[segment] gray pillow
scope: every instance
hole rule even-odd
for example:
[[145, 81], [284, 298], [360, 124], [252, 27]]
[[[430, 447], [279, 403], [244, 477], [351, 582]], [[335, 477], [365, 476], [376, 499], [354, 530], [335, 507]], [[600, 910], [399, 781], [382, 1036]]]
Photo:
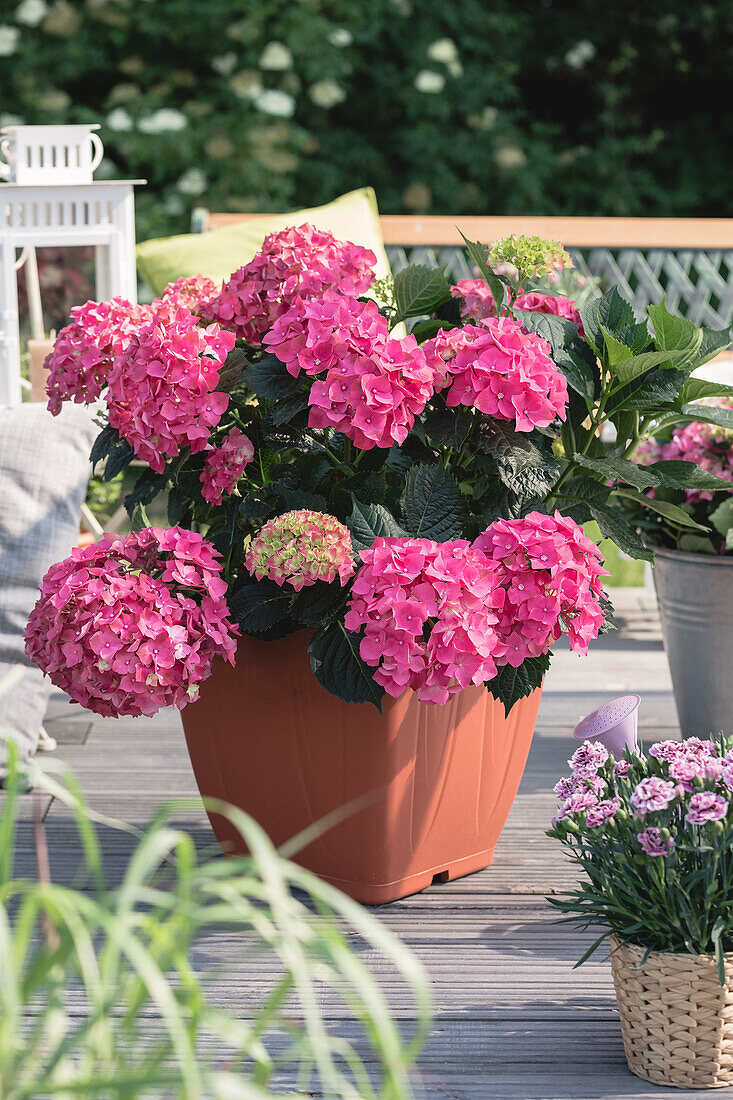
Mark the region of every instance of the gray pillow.
[[50, 565], [68, 555], [78, 539], [80, 513], [90, 473], [89, 453], [98, 429], [87, 406], [68, 405], [54, 418], [41, 403], [0, 408], [0, 681], [18, 663], [27, 667], [24, 675], [12, 690], [0, 695], [0, 769], [5, 756], [3, 739], [10, 737], [18, 743], [23, 760], [34, 754], [53, 685], [24, 654], [24, 634], [28, 617], [36, 601], [41, 580]]

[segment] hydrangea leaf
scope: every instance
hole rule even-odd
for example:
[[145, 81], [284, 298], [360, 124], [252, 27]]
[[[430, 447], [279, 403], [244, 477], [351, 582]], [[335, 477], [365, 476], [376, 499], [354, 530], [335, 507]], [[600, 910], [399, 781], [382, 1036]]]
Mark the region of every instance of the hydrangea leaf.
[[308, 653], [314, 675], [325, 689], [343, 701], [351, 703], [372, 703], [381, 713], [384, 690], [373, 679], [373, 671], [362, 659], [359, 652], [359, 638], [348, 631], [340, 621], [316, 630], [308, 646]]
[[394, 278], [394, 294], [397, 307], [397, 321], [430, 313], [450, 296], [450, 286], [443, 269], [424, 265], [412, 264], [402, 269]]
[[457, 483], [452, 474], [441, 465], [418, 464], [410, 469], [407, 476], [403, 505], [405, 525], [412, 535], [441, 542], [460, 537], [462, 532], [465, 513], [464, 503]]
[[507, 716], [517, 701], [529, 695], [537, 688], [541, 686], [544, 676], [550, 665], [550, 657], [548, 653], [537, 657], [528, 657], [517, 669], [508, 664], [499, 668], [495, 677], [485, 685], [490, 694], [504, 705], [505, 712]]

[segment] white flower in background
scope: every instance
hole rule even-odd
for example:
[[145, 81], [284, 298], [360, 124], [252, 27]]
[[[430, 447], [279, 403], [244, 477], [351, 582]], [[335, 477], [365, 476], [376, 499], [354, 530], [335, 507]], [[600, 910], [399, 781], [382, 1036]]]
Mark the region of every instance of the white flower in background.
[[188, 169], [181, 175], [176, 183], [176, 187], [180, 192], [190, 195], [199, 195], [205, 192], [208, 185], [208, 181], [206, 176], [200, 168], [193, 167]]
[[95, 171], [95, 179], [112, 179], [119, 177], [119, 172], [116, 164], [108, 157], [104, 156], [98, 167]]
[[153, 135], [178, 132], [186, 128], [188, 121], [184, 114], [172, 108], [161, 108], [138, 122], [138, 129], [143, 133]]
[[119, 107], [112, 110], [106, 119], [106, 124], [108, 128], [116, 132], [126, 132], [133, 129], [133, 120], [129, 113], [123, 107]]
[[494, 159], [497, 165], [501, 168], [507, 170], [520, 167], [526, 163], [526, 155], [522, 149], [514, 145], [508, 144], [498, 148], [494, 155]]
[[24, 117], [10, 113], [0, 114], [0, 127], [7, 127], [24, 125]]
[[291, 51], [283, 44], [277, 41], [271, 41], [265, 47], [259, 59], [259, 65], [261, 69], [271, 71], [284, 71], [290, 68], [293, 63], [293, 57]]
[[259, 73], [253, 70], [243, 70], [234, 74], [229, 81], [229, 85], [236, 96], [242, 99], [255, 99], [263, 90], [262, 80]]
[[18, 6], [15, 13], [15, 17], [18, 22], [31, 27], [37, 26], [43, 19], [48, 11], [48, 4], [43, 0], [23, 0]]
[[263, 113], [279, 117], [290, 118], [294, 114], [296, 103], [294, 97], [286, 92], [274, 89], [262, 89], [253, 98], [254, 106]]
[[458, 51], [455, 42], [449, 38], [442, 38], [431, 43], [427, 50], [427, 55], [431, 60], [448, 65], [458, 60]]
[[498, 120], [499, 116], [499, 110], [492, 106], [487, 106], [479, 113], [473, 113], [467, 117], [467, 121], [468, 125], [476, 129], [483, 130], [489, 130], [493, 128]]
[[163, 208], [166, 214], [172, 217], [180, 216], [185, 211], [185, 204], [179, 195], [173, 194], [169, 194], [165, 199], [163, 203]]
[[587, 40], [581, 40], [567, 52], [564, 59], [566, 64], [571, 68], [576, 69], [580, 69], [584, 67], [586, 63], [593, 59], [596, 53], [596, 49], [593, 43]]
[[416, 77], [414, 83], [416, 89], [422, 93], [433, 94], [441, 92], [445, 85], [445, 79], [443, 75], [432, 70], [426, 70], [419, 71]]
[[313, 84], [309, 90], [309, 94], [311, 99], [316, 105], [325, 109], [329, 109], [341, 102], [346, 98], [346, 91], [338, 84], [334, 80], [326, 79]]
[[347, 28], [335, 28], [327, 36], [329, 42], [334, 46], [339, 48], [343, 48], [352, 44], [353, 40], [353, 35]]
[[212, 68], [220, 74], [228, 76], [235, 70], [237, 63], [237, 55], [233, 50], [213, 58], [212, 57], [211, 64]]
[[50, 89], [37, 99], [37, 106], [45, 111], [58, 112], [63, 111], [71, 105], [71, 97], [64, 91], [60, 89]]
[[10, 56], [16, 51], [21, 32], [15, 27], [4, 24], [0, 25], [0, 56]]

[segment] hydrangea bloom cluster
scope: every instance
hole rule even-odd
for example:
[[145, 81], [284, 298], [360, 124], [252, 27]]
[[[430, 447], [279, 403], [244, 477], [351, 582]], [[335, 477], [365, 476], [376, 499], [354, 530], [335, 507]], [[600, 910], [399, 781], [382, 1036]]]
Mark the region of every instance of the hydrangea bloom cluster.
[[427, 360], [437, 374], [446, 369], [452, 381], [447, 397], [448, 407], [465, 405], [502, 420], [513, 422], [518, 431], [529, 432], [536, 427], [546, 427], [558, 417], [565, 419], [568, 397], [567, 381], [552, 359], [548, 343], [538, 335], [526, 332], [518, 321], [506, 316], [484, 320], [480, 325], [470, 325], [440, 333], [424, 345]]
[[206, 449], [211, 430], [217, 425], [228, 406], [229, 396], [216, 390], [219, 379], [219, 370], [235, 342], [234, 334], [221, 331], [218, 325], [198, 326], [195, 317], [185, 307], [173, 305], [155, 315], [151, 323], [137, 330], [116, 356], [109, 372], [109, 390], [107, 398], [110, 425], [131, 444], [136, 454], [158, 472], [163, 472], [166, 456], [176, 456], [185, 445], [194, 453]]
[[230, 621], [218, 553], [201, 535], [179, 528], [164, 530], [148, 528], [121, 539], [111, 535], [86, 549], [75, 549], [69, 558], [52, 566], [44, 577], [39, 598], [31, 614], [26, 634], [26, 651], [56, 685], [82, 705], [103, 715], [150, 716], [169, 704], [181, 708], [198, 697], [199, 685], [210, 675], [213, 657], [220, 656], [234, 663], [236, 629]]
[[451, 297], [461, 299], [460, 308], [462, 318], [478, 322], [486, 318], [496, 316], [496, 306], [489, 287], [484, 279], [464, 279], [451, 286]]
[[580, 337], [585, 336], [580, 315], [574, 301], [563, 296], [555, 296], [535, 291], [519, 294], [515, 300], [514, 305], [517, 309], [543, 313], [569, 320], [578, 326]]
[[59, 332], [51, 352], [46, 358], [44, 365], [48, 373], [46, 388], [49, 399], [48, 408], [55, 416], [60, 410], [63, 402], [70, 400], [79, 404], [94, 403], [100, 396], [107, 383], [108, 372], [114, 357], [124, 350], [135, 333], [152, 315], [150, 307], [133, 305], [124, 298], [115, 298], [105, 302], [89, 301], [71, 310], [71, 321]]
[[223, 494], [230, 493], [241, 476], [246, 466], [254, 457], [254, 447], [249, 438], [237, 428], [232, 427], [218, 445], [207, 453], [201, 477], [203, 499], [215, 506], [221, 504]]
[[321, 581], [331, 584], [337, 577], [343, 587], [354, 572], [351, 537], [347, 528], [333, 516], [320, 512], [303, 509], [292, 511], [274, 518], [267, 522], [252, 540], [245, 555], [245, 564], [251, 575], [260, 580], [266, 577], [281, 586], [286, 583], [297, 591]]
[[565, 632], [573, 649], [586, 654], [590, 640], [597, 636], [603, 621], [601, 577], [607, 574], [598, 548], [575, 521], [556, 512], [551, 517], [534, 511], [524, 518], [495, 521], [473, 544], [494, 561], [497, 567], [497, 581], [503, 593], [503, 603], [497, 629], [502, 643], [498, 653], [504, 663], [517, 667], [529, 656], [535, 657], [542, 654]]
[[263, 337], [296, 297], [303, 299], [319, 297], [329, 288], [352, 298], [363, 294], [374, 283], [376, 258], [371, 250], [346, 242], [338, 241], [332, 234], [305, 224], [295, 228], [289, 228], [266, 237], [261, 249], [251, 261], [236, 271], [224, 285], [220, 293], [206, 308], [204, 316], [231, 330], [251, 344], [259, 344]]
[[517, 236], [513, 235], [496, 242], [489, 248], [489, 260], [494, 270], [498, 264], [512, 264], [516, 269], [520, 280], [530, 279], [551, 274], [573, 266], [572, 259], [560, 243], [542, 239], [536, 236]]
[[[696, 421], [676, 426], [668, 443], [662, 444], [660, 457], [665, 460], [679, 460], [691, 462], [712, 474], [733, 483], [733, 430], [712, 424]], [[713, 500], [714, 493], [709, 490], [686, 490], [686, 497], [689, 503]], [[716, 397], [702, 400], [698, 404], [733, 409], [733, 398]]]
[[429, 365], [424, 352], [411, 335], [400, 339], [390, 337], [387, 323], [373, 302], [361, 303], [354, 299], [331, 293], [309, 302], [297, 301], [277, 320], [263, 341], [295, 377], [301, 372], [317, 377], [309, 392], [309, 425], [314, 428], [335, 428], [363, 450], [403, 443], [414, 423], [414, 418], [423, 411], [435, 388], [435, 367]]
[[471, 684], [480, 684], [495, 677], [496, 626], [500, 596], [496, 586], [496, 567], [465, 540], [437, 543], [427, 539], [381, 536], [361, 555], [363, 563], [354, 581], [345, 623], [347, 629], [356, 633], [364, 630], [359, 650], [364, 661], [376, 670], [373, 679], [395, 698], [409, 688], [416, 692], [421, 702], [443, 704], [452, 695]]
[[195, 315], [201, 315], [221, 292], [221, 284], [206, 276], [205, 275], [182, 276], [174, 282], [169, 284], [163, 292], [159, 301], [167, 305], [180, 305], [186, 307]]

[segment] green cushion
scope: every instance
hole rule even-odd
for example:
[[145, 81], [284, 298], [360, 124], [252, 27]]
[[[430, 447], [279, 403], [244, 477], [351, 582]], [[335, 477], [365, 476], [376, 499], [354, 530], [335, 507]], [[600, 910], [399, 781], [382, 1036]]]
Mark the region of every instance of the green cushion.
[[274, 231], [307, 222], [320, 229], [330, 231], [338, 238], [370, 248], [377, 257], [376, 271], [379, 278], [389, 274], [389, 265], [381, 235], [376, 197], [372, 188], [363, 188], [346, 194], [323, 206], [236, 224], [201, 234], [188, 234], [142, 242], [136, 247], [139, 272], [155, 294], [160, 294], [167, 284], [183, 276], [203, 274], [217, 281], [224, 280], [254, 256], [266, 235]]

